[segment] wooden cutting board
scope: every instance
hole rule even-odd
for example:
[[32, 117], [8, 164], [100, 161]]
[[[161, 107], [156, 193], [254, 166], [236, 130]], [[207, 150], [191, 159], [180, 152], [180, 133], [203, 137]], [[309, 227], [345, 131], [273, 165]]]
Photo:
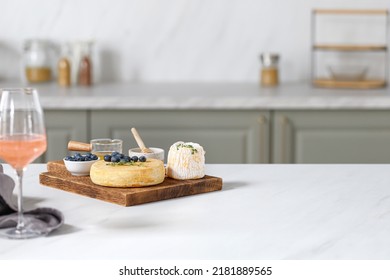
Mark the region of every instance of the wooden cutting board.
[[93, 198], [125, 206], [130, 206], [185, 196], [217, 191], [222, 189], [222, 178], [210, 176], [206, 175], [203, 179], [187, 180], [177, 180], [169, 178], [165, 178], [164, 182], [158, 185], [138, 188], [115, 188], [100, 186], [93, 183], [89, 176], [80, 177], [71, 175], [66, 169], [63, 161], [52, 161], [47, 164], [48, 172], [40, 173], [40, 184], [51, 187], [74, 193]]

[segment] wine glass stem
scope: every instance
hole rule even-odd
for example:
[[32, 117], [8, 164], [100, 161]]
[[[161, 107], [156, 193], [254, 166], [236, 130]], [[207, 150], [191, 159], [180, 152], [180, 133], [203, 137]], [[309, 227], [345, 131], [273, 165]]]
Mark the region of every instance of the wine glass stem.
[[23, 173], [23, 169], [16, 169], [17, 180], [18, 190], [18, 221], [16, 229], [19, 231], [23, 231], [25, 227], [24, 221], [23, 208], [23, 194], [22, 187]]

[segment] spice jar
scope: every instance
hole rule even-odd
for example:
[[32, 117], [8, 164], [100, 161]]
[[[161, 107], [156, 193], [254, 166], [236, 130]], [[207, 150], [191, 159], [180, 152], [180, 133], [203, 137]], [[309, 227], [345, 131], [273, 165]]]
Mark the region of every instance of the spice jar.
[[262, 62], [261, 76], [260, 78], [262, 87], [263, 86], [277, 86], [279, 82], [278, 67], [279, 55], [271, 53], [264, 53], [260, 55], [261, 64]]
[[85, 56], [81, 59], [80, 64], [79, 71], [79, 75], [78, 79], [79, 85], [86, 86], [90, 86], [92, 83], [92, 67], [90, 58], [87, 56]]
[[36, 83], [47, 82], [52, 79], [52, 48], [49, 42], [42, 40], [35, 39], [33, 40], [27, 40], [24, 45], [23, 63], [25, 80], [30, 83]]
[[68, 45], [63, 45], [62, 47], [61, 56], [59, 60], [57, 65], [58, 71], [58, 76], [57, 81], [58, 85], [62, 86], [63, 87], [67, 87], [71, 85], [71, 67], [69, 59], [69, 49]]

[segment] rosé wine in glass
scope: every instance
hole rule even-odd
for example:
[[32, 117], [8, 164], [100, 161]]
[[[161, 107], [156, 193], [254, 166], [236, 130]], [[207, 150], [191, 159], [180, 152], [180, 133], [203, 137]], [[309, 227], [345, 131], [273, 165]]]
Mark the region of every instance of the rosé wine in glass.
[[16, 228], [6, 229], [5, 231], [1, 231], [1, 235], [13, 239], [24, 239], [47, 235], [47, 229], [41, 226], [39, 227], [25, 220], [23, 213], [23, 201], [22, 184], [23, 173], [27, 166], [46, 151], [46, 135], [43, 116], [43, 112], [40, 104], [37, 91], [30, 88], [19, 88], [15, 89], [1, 89], [0, 94], [0, 158], [12, 166], [16, 173], [17, 178], [18, 200], [18, 220]]
[[0, 157], [14, 168], [23, 168], [33, 161], [38, 157], [45, 152], [46, 148], [46, 139], [45, 135], [27, 135], [22, 134], [20, 135], [16, 135], [8, 136], [4, 137], [0, 136]]

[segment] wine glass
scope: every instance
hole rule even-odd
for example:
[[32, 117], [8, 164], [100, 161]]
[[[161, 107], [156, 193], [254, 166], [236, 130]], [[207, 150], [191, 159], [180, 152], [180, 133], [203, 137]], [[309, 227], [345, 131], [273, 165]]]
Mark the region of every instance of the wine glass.
[[23, 173], [28, 165], [46, 151], [47, 144], [43, 114], [39, 100], [37, 90], [29, 88], [19, 88], [15, 89], [1, 89], [0, 96], [0, 158], [12, 166], [16, 172], [17, 178], [18, 200], [18, 220], [16, 228], [8, 229], [1, 233], [7, 237], [14, 239], [23, 239], [37, 237], [46, 234], [42, 228], [34, 228], [33, 224], [26, 221], [23, 215], [23, 206], [22, 183]]

